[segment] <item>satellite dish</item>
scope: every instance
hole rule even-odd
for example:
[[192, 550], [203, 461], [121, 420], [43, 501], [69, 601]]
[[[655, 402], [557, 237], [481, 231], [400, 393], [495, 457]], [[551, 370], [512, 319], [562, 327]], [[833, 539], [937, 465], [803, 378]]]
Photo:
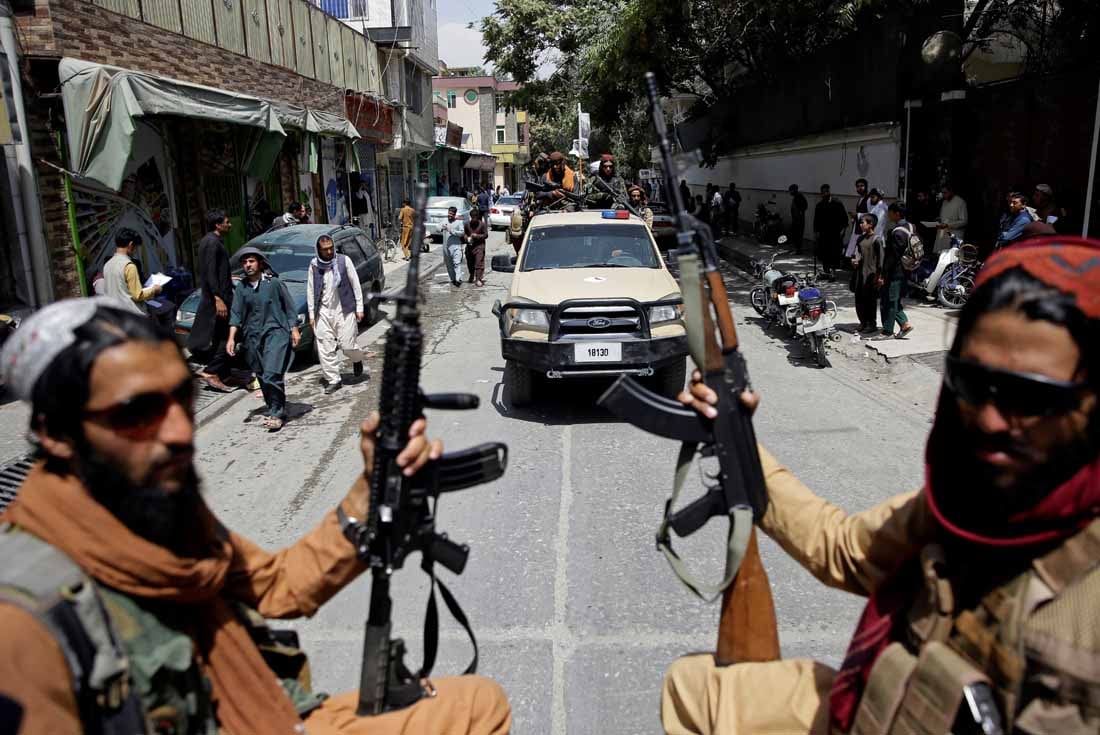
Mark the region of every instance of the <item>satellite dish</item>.
[[921, 49], [921, 57], [924, 63], [930, 66], [941, 66], [953, 63], [957, 64], [960, 60], [963, 43], [959, 35], [952, 31], [940, 30], [925, 39]]

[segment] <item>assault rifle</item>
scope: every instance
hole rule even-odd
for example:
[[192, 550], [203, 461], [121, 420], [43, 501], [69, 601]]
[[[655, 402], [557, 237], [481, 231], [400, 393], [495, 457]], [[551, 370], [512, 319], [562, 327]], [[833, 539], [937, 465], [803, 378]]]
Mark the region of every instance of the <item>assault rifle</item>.
[[[507, 445], [495, 442], [448, 454], [429, 464], [409, 479], [395, 461], [407, 442], [411, 424], [423, 415], [423, 409], [475, 409], [479, 402], [476, 395], [458, 393], [425, 395], [419, 385], [423, 339], [418, 308], [419, 248], [412, 248], [404, 291], [392, 296], [372, 295], [372, 300], [396, 303], [396, 315], [387, 334], [380, 397], [380, 415], [370, 487], [368, 519], [349, 518], [338, 508], [340, 521], [359, 556], [371, 568], [372, 584], [362, 663], [358, 715], [372, 715], [408, 706], [433, 691], [427, 678], [433, 666], [438, 644], [438, 612], [435, 600], [436, 584], [449, 610], [469, 635], [475, 655], [465, 673], [475, 673], [479, 655], [476, 640], [467, 620], [448, 588], [434, 576], [435, 561], [457, 575], [463, 572], [470, 549], [435, 531], [435, 507], [439, 494], [463, 489], [500, 478], [506, 469]], [[392, 573], [401, 568], [410, 553], [421, 552], [421, 567], [432, 579], [424, 632], [424, 663], [415, 675], [404, 664], [405, 645], [401, 639], [392, 639], [390, 584]], [[416, 212], [412, 243], [423, 241], [427, 187], [418, 183], [413, 199]]]
[[629, 196], [625, 199], [618, 193], [611, 189], [609, 185], [597, 174], [593, 178], [593, 185], [602, 189], [605, 193], [610, 195], [615, 202], [621, 205], [636, 217], [641, 218], [640, 212], [629, 203]]
[[[680, 579], [698, 596], [711, 601], [723, 596], [716, 657], [720, 665], [748, 661], [768, 661], [779, 657], [778, 635], [770, 586], [759, 556], [754, 525], [765, 512], [768, 500], [749, 409], [741, 402], [741, 395], [749, 386], [747, 366], [741, 353], [726, 290], [719, 269], [718, 252], [709, 228], [687, 213], [674, 179], [675, 171], [654, 74], [645, 74], [650, 110], [661, 152], [665, 178], [678, 226], [678, 256], [690, 353], [708, 385], [718, 396], [716, 419], [702, 418], [696, 411], [644, 389], [635, 380], [623, 375], [598, 401], [621, 418], [651, 433], [681, 441], [672, 495], [666, 505], [665, 515], [657, 535], [657, 544]], [[692, 534], [714, 516], [729, 518], [725, 577], [718, 585], [706, 586], [694, 579], [672, 547], [669, 529], [682, 537]], [[704, 495], [682, 509], [674, 507], [699, 446], [704, 454], [718, 459], [717, 481]]]

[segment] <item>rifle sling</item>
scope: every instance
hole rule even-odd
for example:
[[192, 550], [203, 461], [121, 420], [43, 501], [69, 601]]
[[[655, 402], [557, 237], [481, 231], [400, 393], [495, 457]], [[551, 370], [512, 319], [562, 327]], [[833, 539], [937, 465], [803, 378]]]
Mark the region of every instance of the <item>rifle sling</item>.
[[662, 552], [676, 575], [685, 586], [700, 598], [709, 603], [716, 601], [737, 575], [748, 544], [753, 526], [753, 512], [750, 506], [737, 506], [729, 511], [729, 525], [725, 571], [725, 577], [716, 585], [704, 584], [690, 573], [681, 557], [673, 550], [669, 531], [670, 517], [685, 483], [697, 449], [697, 443], [686, 442], [681, 445], [677, 461], [672, 494], [666, 504], [664, 517], [657, 533], [657, 548]]
[[447, 587], [434, 575], [434, 569], [426, 568], [431, 584], [425, 619], [423, 640], [424, 650], [424, 660], [417, 678], [425, 678], [430, 676], [437, 655], [439, 634], [439, 617], [435, 594], [435, 588], [437, 583], [445, 604], [452, 616], [465, 630], [473, 647], [473, 659], [464, 671], [463, 675], [476, 673], [479, 657], [477, 641], [467, 618], [456, 599]]
[[[468, 674], [476, 673], [479, 656], [477, 641], [467, 617], [450, 590], [434, 575], [434, 564], [429, 560], [420, 565], [430, 579], [431, 583], [425, 618], [423, 638], [424, 652], [424, 660], [417, 677], [422, 678], [428, 677], [433, 669], [438, 649], [439, 629], [439, 617], [435, 594], [436, 584], [450, 613], [466, 632], [474, 649], [473, 659], [463, 673]], [[358, 550], [367, 548], [360, 540], [361, 535], [366, 533], [365, 525], [356, 519], [348, 516], [340, 504], [336, 508], [337, 518], [345, 535]]]

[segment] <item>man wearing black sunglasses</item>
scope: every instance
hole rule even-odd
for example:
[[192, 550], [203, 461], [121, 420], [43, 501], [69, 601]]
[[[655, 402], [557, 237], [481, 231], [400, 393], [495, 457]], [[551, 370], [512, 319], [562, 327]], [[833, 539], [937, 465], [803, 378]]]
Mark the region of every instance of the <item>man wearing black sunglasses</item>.
[[[358, 691], [325, 699], [310, 692], [302, 676], [304, 653], [280, 644], [285, 656], [268, 660], [258, 647], [276, 644], [271, 632], [257, 622], [257, 616], [288, 618], [309, 615], [366, 569], [343, 533], [334, 508], [299, 542], [272, 554], [222, 526], [203, 501], [194, 464], [193, 378], [174, 341], [147, 319], [98, 298], [57, 302], [31, 316], [0, 352], [0, 376], [15, 396], [31, 403], [31, 430], [39, 445], [39, 460], [0, 520], [0, 668], [0, 699], [22, 708], [22, 733], [146, 732], [152, 722], [157, 732], [373, 734], [505, 734], [511, 725], [508, 703], [498, 684], [472, 675], [432, 681], [437, 694], [405, 709], [365, 720], [355, 717]], [[347, 516], [366, 516], [377, 415], [362, 424], [360, 443], [365, 470], [340, 503]], [[427, 440], [423, 420], [415, 423], [397, 463], [410, 475], [443, 452], [441, 444]]]
[[[665, 728], [670, 733], [985, 732], [1067, 733], [1096, 732], [1100, 724], [1100, 426], [1097, 407], [1100, 388], [1100, 241], [1046, 238], [1007, 248], [988, 260], [960, 317], [927, 450], [927, 468], [922, 490], [901, 494], [873, 509], [850, 515], [811, 492], [762, 448], [761, 453], [771, 503], [758, 525], [824, 583], [870, 598], [839, 671], [806, 659], [717, 667], [711, 656], [687, 656], [675, 662], [666, 675], [661, 709]], [[680, 400], [711, 416], [715, 395], [697, 378]], [[756, 396], [745, 394], [746, 405], [755, 406]]]

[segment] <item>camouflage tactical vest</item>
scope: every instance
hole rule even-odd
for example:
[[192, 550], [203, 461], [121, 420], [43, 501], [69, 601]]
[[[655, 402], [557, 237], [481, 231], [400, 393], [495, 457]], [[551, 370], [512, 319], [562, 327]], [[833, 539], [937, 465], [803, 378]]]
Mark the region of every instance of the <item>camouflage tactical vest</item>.
[[[891, 644], [874, 663], [850, 735], [946, 735], [951, 732], [966, 686], [979, 682], [990, 685], [1007, 731], [1040, 735], [1080, 735], [1100, 732], [1100, 520], [1095, 522], [963, 610], [956, 605], [959, 575], [953, 572], [941, 546], [933, 544], [921, 551], [924, 591], [908, 613], [907, 642]], [[966, 561], [954, 560], [960, 570]]]
[[[0, 558], [20, 561], [0, 567], [0, 604], [13, 604], [28, 611], [44, 624], [61, 646], [73, 678], [73, 686], [85, 732], [127, 735], [143, 732], [158, 735], [214, 735], [218, 729], [210, 697], [211, 686], [196, 661], [193, 641], [187, 630], [195, 617], [187, 606], [134, 598], [95, 582], [60, 551], [27, 532], [8, 525], [0, 527]], [[273, 669], [301, 717], [317, 707], [326, 697], [311, 692], [309, 664], [292, 631], [272, 631], [256, 611], [238, 605], [239, 614], [268, 665]]]

